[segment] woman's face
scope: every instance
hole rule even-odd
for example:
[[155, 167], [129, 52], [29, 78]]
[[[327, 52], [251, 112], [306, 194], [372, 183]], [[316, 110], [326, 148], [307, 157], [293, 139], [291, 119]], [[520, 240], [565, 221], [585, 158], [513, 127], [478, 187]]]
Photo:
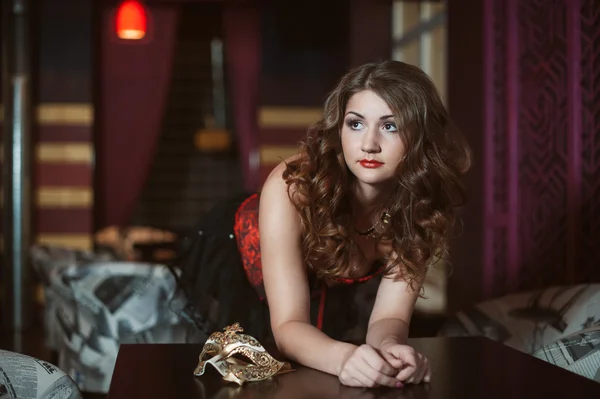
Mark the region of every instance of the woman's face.
[[342, 148], [346, 164], [360, 182], [370, 185], [376, 185], [388, 181], [394, 177], [398, 166], [404, 156], [405, 149], [398, 128], [391, 111], [385, 101], [372, 91], [367, 90], [355, 94], [349, 99], [345, 110], [343, 127], [341, 133]]

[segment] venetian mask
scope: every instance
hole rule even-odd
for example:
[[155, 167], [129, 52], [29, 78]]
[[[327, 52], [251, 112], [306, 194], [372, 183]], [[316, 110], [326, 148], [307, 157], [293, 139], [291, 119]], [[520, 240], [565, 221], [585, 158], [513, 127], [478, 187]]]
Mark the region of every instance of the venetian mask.
[[237, 334], [243, 331], [238, 322], [225, 328], [223, 332], [215, 332], [211, 334], [205, 344], [199, 357], [199, 362], [194, 372], [194, 376], [201, 376], [205, 371], [206, 364], [210, 364], [222, 375], [224, 380], [242, 385], [246, 382], [261, 381], [282, 373], [292, 371], [290, 364], [274, 359], [254, 337], [246, 334]]

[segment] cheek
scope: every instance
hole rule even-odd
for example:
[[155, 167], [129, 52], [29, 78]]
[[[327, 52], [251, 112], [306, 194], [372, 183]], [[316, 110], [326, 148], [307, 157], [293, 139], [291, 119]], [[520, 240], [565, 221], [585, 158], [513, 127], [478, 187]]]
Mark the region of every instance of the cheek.
[[405, 147], [403, 142], [399, 141], [400, 142], [395, 142], [390, 148], [391, 154], [396, 164], [398, 164], [403, 160], [405, 153]]
[[351, 135], [346, 132], [342, 132], [341, 137], [341, 143], [343, 151], [346, 152], [352, 149], [354, 145], [352, 140]]

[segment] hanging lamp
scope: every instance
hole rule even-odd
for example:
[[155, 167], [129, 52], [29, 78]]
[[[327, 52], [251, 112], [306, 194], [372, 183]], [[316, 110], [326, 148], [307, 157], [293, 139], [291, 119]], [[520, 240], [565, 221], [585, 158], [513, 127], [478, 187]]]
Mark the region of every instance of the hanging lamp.
[[118, 38], [126, 40], [138, 40], [145, 37], [147, 29], [147, 16], [145, 7], [138, 0], [125, 0], [120, 5], [116, 14], [116, 31]]

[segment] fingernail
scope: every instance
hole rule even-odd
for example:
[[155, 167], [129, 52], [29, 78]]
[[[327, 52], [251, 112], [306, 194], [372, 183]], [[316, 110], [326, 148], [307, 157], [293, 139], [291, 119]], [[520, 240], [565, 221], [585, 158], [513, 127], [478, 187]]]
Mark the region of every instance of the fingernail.
[[404, 386], [404, 384], [403, 383], [398, 381], [396, 384], [396, 387], [399, 388], [403, 388]]
[[424, 382], [428, 383], [430, 382], [430, 378], [429, 376], [425, 376], [424, 378]]

